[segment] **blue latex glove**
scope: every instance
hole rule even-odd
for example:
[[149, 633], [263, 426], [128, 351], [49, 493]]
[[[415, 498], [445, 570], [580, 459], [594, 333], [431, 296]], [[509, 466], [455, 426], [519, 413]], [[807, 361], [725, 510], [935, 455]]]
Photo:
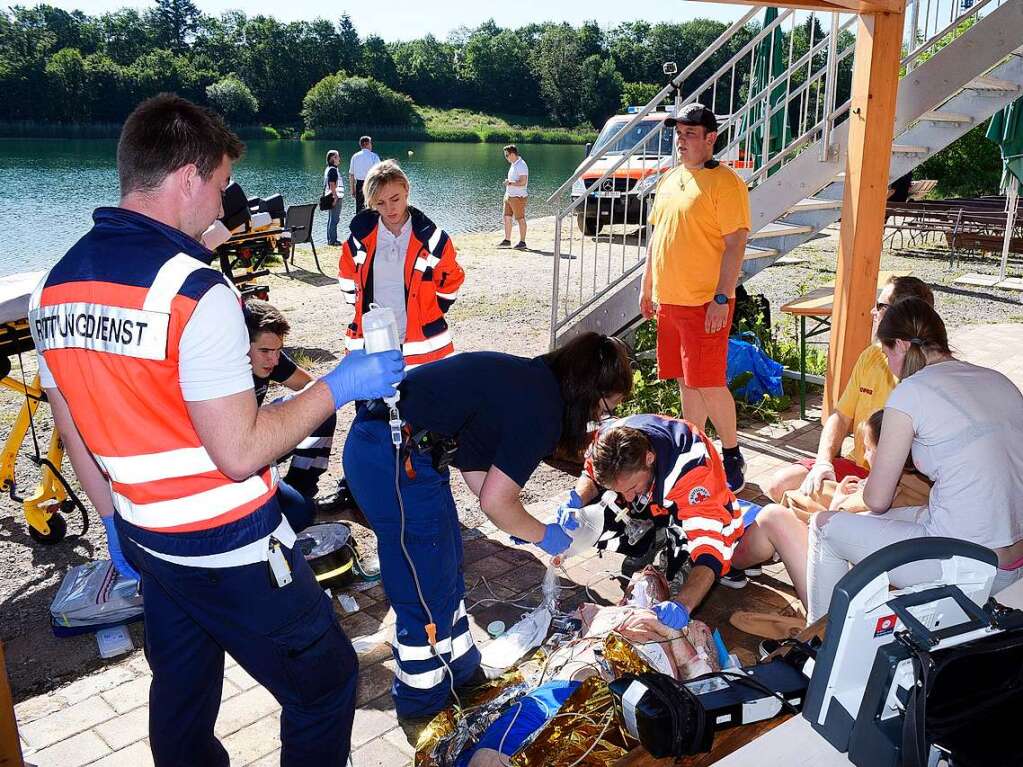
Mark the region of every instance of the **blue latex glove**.
[[[539, 542], [534, 544], [550, 555], [557, 556], [566, 550], [572, 544], [572, 539], [558, 523], [550, 523], [545, 526], [545, 533], [543, 539]], [[524, 545], [530, 542], [512, 535], [510, 540], [517, 545]]]
[[683, 605], [674, 601], [664, 601], [654, 605], [652, 609], [661, 623], [675, 630], [681, 630], [689, 623], [690, 617], [688, 609]]
[[394, 395], [396, 386], [404, 379], [404, 360], [400, 351], [394, 350], [367, 355], [364, 350], [353, 350], [347, 354], [335, 368], [320, 379], [330, 388], [336, 410], [352, 400], [371, 400]]
[[578, 528], [579, 522], [575, 513], [583, 507], [582, 500], [578, 493], [573, 489], [570, 493], [569, 499], [559, 507], [556, 516], [556, 522], [566, 530], [574, 530]]
[[140, 581], [140, 575], [128, 562], [122, 552], [113, 516], [106, 517], [101, 515], [101, 520], [106, 531], [108, 544], [108, 549], [111, 561], [119, 574], [127, 580], [131, 580]]

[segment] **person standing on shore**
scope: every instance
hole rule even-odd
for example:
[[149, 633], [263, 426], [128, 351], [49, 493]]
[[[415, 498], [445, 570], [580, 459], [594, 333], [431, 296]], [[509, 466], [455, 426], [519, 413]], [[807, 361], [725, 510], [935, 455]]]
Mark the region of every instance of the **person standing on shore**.
[[665, 128], [675, 128], [680, 163], [659, 180], [649, 220], [654, 227], [645, 266], [639, 308], [645, 320], [657, 316], [657, 358], [659, 379], [678, 379], [683, 417], [702, 431], [709, 417], [722, 443], [722, 456], [730, 489], [737, 494], [744, 486], [744, 461], [738, 447], [735, 403], [726, 380], [728, 340], [735, 304], [735, 292], [750, 228], [750, 206], [747, 185], [732, 169], [713, 159], [718, 123], [713, 111], [695, 102], [682, 108], [677, 117], [664, 120]]
[[323, 196], [331, 195], [334, 201], [333, 206], [328, 210], [327, 231], [327, 241], [329, 246], [337, 246], [341, 244], [338, 235], [338, 226], [342, 208], [344, 189], [339, 170], [340, 156], [338, 150], [332, 149], [327, 152], [326, 159], [327, 165], [324, 172], [324, 183]]
[[359, 140], [360, 150], [352, 155], [349, 168], [349, 181], [356, 204], [356, 214], [360, 213], [366, 206], [363, 190], [365, 180], [371, 168], [382, 160], [373, 150], [372, 137], [363, 135]]
[[529, 171], [526, 163], [521, 157], [515, 145], [508, 145], [504, 147], [504, 155], [510, 166], [504, 184], [506, 188], [503, 205], [504, 239], [499, 243], [499, 247], [510, 247], [513, 217], [517, 222], [519, 231], [519, 241], [514, 247], [520, 250], [527, 250], [526, 239], [527, 224], [525, 214], [528, 197], [528, 177]]
[[228, 767], [229, 754], [215, 736], [227, 652], [281, 703], [281, 763], [283, 767], [345, 766], [349, 753], [357, 684], [358, 659], [281, 512], [275, 463], [346, 402], [389, 395], [404, 376], [399, 352], [348, 355], [333, 370], [285, 403], [259, 407], [254, 393], [248, 336], [237, 291], [223, 274], [207, 266], [212, 254], [198, 242], [202, 233], [222, 212], [222, 195], [244, 146], [217, 115], [173, 94], [162, 94], [140, 104], [125, 122], [117, 147], [120, 205], [95, 210], [93, 228], [47, 273], [31, 297], [29, 319], [39, 360], [41, 382], [78, 479], [105, 524], [112, 561], [141, 573], [148, 662], [153, 672], [149, 698], [149, 738], [154, 762], [161, 767]]

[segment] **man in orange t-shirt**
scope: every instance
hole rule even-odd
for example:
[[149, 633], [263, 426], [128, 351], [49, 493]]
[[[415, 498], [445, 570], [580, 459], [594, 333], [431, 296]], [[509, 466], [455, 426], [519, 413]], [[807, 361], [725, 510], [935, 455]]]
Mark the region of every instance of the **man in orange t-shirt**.
[[649, 219], [654, 228], [647, 258], [639, 307], [644, 318], [658, 317], [657, 357], [659, 378], [679, 380], [683, 416], [703, 431], [709, 418], [722, 441], [722, 456], [730, 489], [737, 494], [744, 485], [744, 462], [737, 444], [735, 403], [726, 381], [728, 338], [734, 310], [735, 292], [750, 228], [750, 206], [747, 184], [730, 168], [712, 159], [718, 125], [714, 112], [700, 104], [688, 104], [675, 117], [665, 120], [665, 127], [675, 127], [680, 164], [660, 179]]

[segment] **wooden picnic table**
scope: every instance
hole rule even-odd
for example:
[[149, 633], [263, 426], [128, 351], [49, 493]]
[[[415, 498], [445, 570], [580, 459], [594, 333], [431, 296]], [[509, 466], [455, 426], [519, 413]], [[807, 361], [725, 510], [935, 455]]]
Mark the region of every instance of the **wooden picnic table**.
[[[782, 306], [781, 312], [799, 318], [797, 337], [800, 347], [799, 379], [800, 383], [800, 417], [805, 420], [806, 414], [806, 340], [830, 332], [835, 288], [833, 284], [815, 289]], [[909, 271], [881, 271], [878, 275], [877, 289], [878, 293], [891, 277], [908, 275]], [[814, 322], [808, 331], [807, 327], [807, 319]]]

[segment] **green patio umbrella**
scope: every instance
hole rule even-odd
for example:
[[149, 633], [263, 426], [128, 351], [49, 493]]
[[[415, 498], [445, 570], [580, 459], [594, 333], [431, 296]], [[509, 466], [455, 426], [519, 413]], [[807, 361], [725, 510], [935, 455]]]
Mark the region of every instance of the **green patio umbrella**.
[[[786, 87], [784, 83], [780, 83], [771, 90], [770, 94], [760, 98], [749, 110], [746, 124], [754, 126], [750, 132], [750, 151], [753, 156], [754, 168], [758, 169], [768, 161], [784, 150], [791, 138], [784, 107], [773, 113], [769, 121], [768, 156], [763, 157], [764, 139], [762, 118], [769, 105], [772, 109], [785, 103]], [[769, 36], [760, 41], [754, 49], [749, 95], [750, 99], [765, 90], [771, 82], [785, 72], [784, 35], [779, 24]], [[779, 9], [769, 6], [765, 12], [764, 29], [777, 19]]]
[[1014, 228], [1020, 192], [1023, 187], [1023, 96], [997, 113], [991, 118], [986, 135], [988, 139], [999, 145], [1003, 162], [1003, 171], [1000, 188], [1006, 193], [1006, 211], [1007, 217], [1000, 271], [1000, 279], [1005, 280], [1009, 248]]

